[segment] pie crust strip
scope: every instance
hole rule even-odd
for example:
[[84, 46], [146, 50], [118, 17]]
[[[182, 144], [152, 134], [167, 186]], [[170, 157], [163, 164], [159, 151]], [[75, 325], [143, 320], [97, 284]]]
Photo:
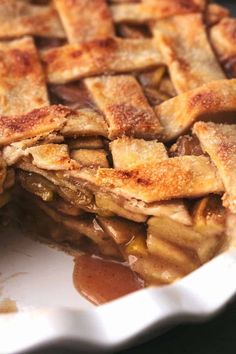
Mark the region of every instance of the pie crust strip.
[[210, 193], [221, 193], [225, 190], [223, 184], [217, 170], [208, 158], [204, 156], [183, 156], [173, 158], [153, 164], [145, 164], [135, 169], [99, 169], [97, 173], [97, 182], [103, 188], [116, 194], [121, 195], [128, 199], [134, 198], [149, 203], [180, 198], [195, 198], [206, 195]]
[[[144, 164], [155, 164], [158, 162], [164, 161], [169, 158], [164, 144], [156, 141], [146, 141], [142, 139], [136, 139], [125, 137], [114, 140], [114, 141], [110, 143], [110, 148], [113, 160], [114, 169], [137, 169]], [[191, 225], [191, 218], [187, 209], [182, 200], [169, 201], [165, 202], [147, 203], [135, 200], [124, 200], [124, 207], [128, 210], [146, 215], [166, 216], [183, 224]]]
[[174, 139], [188, 131], [193, 124], [202, 117], [214, 121], [214, 114], [217, 114], [215, 119], [219, 120], [219, 114], [222, 113], [221, 122], [225, 121], [224, 112], [236, 112], [236, 79], [231, 80], [224, 80], [214, 81], [204, 85], [194, 90], [182, 94], [167, 101], [156, 107], [155, 111], [164, 129], [163, 134], [163, 140], [168, 141]]
[[63, 25], [67, 34], [69, 43], [80, 43], [85, 42], [96, 39], [106, 38], [114, 35], [113, 21], [106, 0], [73, 0], [73, 2], [70, 0], [54, 0], [55, 6], [60, 16]]
[[8, 42], [0, 42], [0, 78], [0, 115], [9, 115], [22, 114], [32, 110], [49, 104], [45, 79], [43, 71], [38, 55], [37, 50], [31, 37], [23, 37], [25, 38], [15, 40]]
[[189, 0], [185, 1], [179, 0], [158, 0], [160, 1], [152, 0], [145, 0], [140, 3], [136, 4], [132, 3], [119, 4], [111, 6], [111, 10], [114, 22], [117, 23], [128, 23], [141, 24], [153, 20], [157, 20], [179, 14], [185, 14], [203, 11], [205, 7], [205, 0]]
[[153, 27], [153, 33], [164, 60], [168, 67], [172, 81], [177, 93], [182, 93], [196, 88], [211, 81], [225, 79], [226, 77], [221, 68], [213, 52], [208, 40], [207, 35], [201, 14], [189, 14], [187, 15], [180, 15], [157, 21]]
[[155, 138], [159, 137], [162, 130], [160, 123], [153, 110], [150, 106], [137, 80], [132, 75], [120, 75], [116, 76], [105, 76], [85, 79], [85, 83], [99, 109], [103, 112], [108, 123], [109, 128], [109, 138], [113, 139], [120, 136], [126, 135], [134, 137], [151, 138]]
[[7, 145], [18, 141], [43, 135], [58, 131], [63, 127], [66, 121], [66, 117], [72, 112], [65, 107], [59, 106], [50, 106], [48, 107], [44, 107], [40, 109], [36, 109], [28, 113], [23, 115], [5, 116], [0, 116], [0, 145]]
[[227, 73], [232, 77], [236, 77], [236, 35], [235, 37], [236, 29], [236, 18], [228, 18], [226, 17], [217, 24], [210, 29], [210, 39], [214, 49], [223, 65]]
[[211, 159], [216, 166], [222, 179], [225, 186], [226, 192], [223, 198], [224, 206], [229, 208], [233, 213], [236, 213], [236, 125], [217, 124], [211, 123], [199, 122], [194, 125], [193, 131], [199, 139], [202, 147], [204, 151], [208, 153]]
[[93, 110], [83, 109], [75, 111], [60, 105], [52, 105], [33, 110], [23, 115], [3, 116], [5, 115], [0, 116], [0, 145], [5, 145], [26, 139], [43, 136], [53, 133], [59, 133], [66, 137], [91, 136], [96, 136], [98, 135], [107, 136], [107, 126], [102, 116]]
[[168, 159], [168, 156], [166, 148], [162, 143], [155, 141], [157, 140], [148, 141], [141, 139], [135, 139], [127, 137], [123, 137], [110, 142], [110, 148], [112, 156], [114, 168], [117, 169], [128, 169], [136, 168], [144, 163], [154, 163], [158, 161], [163, 161]]
[[222, 19], [230, 16], [230, 10], [227, 8], [221, 5], [213, 3], [209, 3], [206, 10], [206, 25], [209, 26], [213, 26], [220, 22]]
[[8, 39], [17, 38], [26, 35], [32, 35], [41, 37], [58, 38], [65, 38], [65, 34], [60, 22], [57, 11], [51, 6], [39, 6], [30, 4], [28, 1], [10, 0], [0, 0], [0, 38], [5, 39], [10, 38]]
[[42, 53], [42, 59], [45, 65], [48, 81], [51, 83], [59, 84], [91, 76], [112, 73], [120, 73], [140, 70], [144, 70], [161, 65], [163, 61], [152, 39], [132, 39], [108, 38], [106, 39], [96, 40], [81, 44], [72, 44], [48, 50]]

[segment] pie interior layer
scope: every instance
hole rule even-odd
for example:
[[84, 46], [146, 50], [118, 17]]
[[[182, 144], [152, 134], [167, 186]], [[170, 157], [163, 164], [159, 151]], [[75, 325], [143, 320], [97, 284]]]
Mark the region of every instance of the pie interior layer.
[[65, 245], [92, 258], [96, 256], [126, 265], [147, 285], [169, 284], [186, 275], [234, 243], [236, 210], [236, 21], [227, 9], [215, 3], [199, 0], [184, 1], [180, 0], [72, 0], [36, 1], [0, 0], [0, 189], [0, 207], [7, 205], [14, 185], [13, 199], [27, 215], [24, 222], [36, 228], [38, 233], [58, 244]]

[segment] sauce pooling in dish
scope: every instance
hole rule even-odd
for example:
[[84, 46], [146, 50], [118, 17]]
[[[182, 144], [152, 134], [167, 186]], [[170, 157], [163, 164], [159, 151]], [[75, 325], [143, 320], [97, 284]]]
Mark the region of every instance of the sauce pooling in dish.
[[74, 286], [78, 291], [90, 301], [97, 305], [105, 303], [142, 288], [143, 286], [142, 282], [131, 269], [124, 265], [123, 264], [108, 260], [104, 260], [87, 255], [83, 255], [75, 258], [75, 265], [73, 275]]

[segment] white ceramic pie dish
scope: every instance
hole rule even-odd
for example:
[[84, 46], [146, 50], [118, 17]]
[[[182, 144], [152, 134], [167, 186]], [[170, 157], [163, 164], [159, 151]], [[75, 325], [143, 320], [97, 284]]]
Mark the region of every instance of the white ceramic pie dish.
[[72, 346], [84, 352], [93, 352], [112, 351], [130, 346], [158, 334], [178, 323], [208, 319], [222, 309], [236, 292], [236, 284], [234, 280], [236, 272], [236, 250], [231, 250], [217, 257], [210, 262], [175, 284], [159, 288], [147, 288], [97, 308], [84, 300], [75, 290], [72, 283], [73, 259], [67, 254], [25, 237], [13, 230], [6, 230], [4, 235], [1, 231], [0, 248], [0, 299], [9, 298], [16, 301], [19, 311], [14, 314], [0, 314], [0, 353], [20, 353], [32, 349], [53, 344], [63, 344], [63, 346]]

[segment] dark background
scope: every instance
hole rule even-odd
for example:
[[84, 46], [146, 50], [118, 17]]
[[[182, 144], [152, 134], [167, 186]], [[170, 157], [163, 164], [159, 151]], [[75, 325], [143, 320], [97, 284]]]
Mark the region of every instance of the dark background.
[[[236, 354], [236, 299], [219, 315], [209, 322], [196, 325], [182, 325], [155, 339], [137, 347], [116, 354], [139, 354], [143, 353], [152, 354], [228, 354]], [[49, 350], [41, 349], [30, 354], [75, 354], [80, 352], [78, 352], [56, 347]], [[217, 2], [231, 8], [231, 9], [236, 17], [236, 0], [232, 1], [218, 1]]]

